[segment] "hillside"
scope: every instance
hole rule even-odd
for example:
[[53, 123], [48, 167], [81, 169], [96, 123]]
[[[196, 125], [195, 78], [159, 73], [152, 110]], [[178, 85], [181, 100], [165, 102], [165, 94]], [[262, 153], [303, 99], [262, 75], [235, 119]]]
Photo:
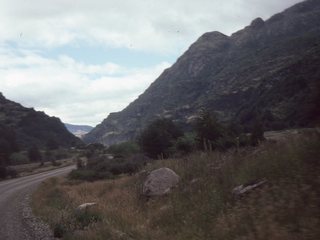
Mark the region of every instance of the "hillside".
[[320, 114], [317, 105], [320, 101], [319, 93], [320, 63], [320, 0], [308, 0], [294, 6], [281, 13], [275, 15], [266, 21], [259, 18], [252, 21], [251, 25], [229, 36], [216, 32], [209, 32], [200, 37], [177, 61], [171, 68], [165, 70], [151, 85], [147, 90], [121, 112], [112, 113], [100, 124], [84, 137], [86, 143], [98, 142], [108, 145], [132, 139], [152, 120], [159, 117], [170, 118], [186, 127], [189, 125], [202, 107], [216, 113], [220, 121], [227, 122], [234, 122], [248, 128], [257, 116], [263, 119], [266, 130], [313, 125], [318, 122]]
[[80, 138], [82, 138], [82, 137], [93, 129], [93, 127], [86, 125], [76, 125], [65, 123], [64, 124], [68, 131], [75, 135], [76, 136]]
[[31, 108], [26, 108], [15, 102], [8, 100], [0, 92], [0, 129], [10, 130], [14, 136], [20, 148], [27, 148], [35, 145], [42, 147], [49, 143], [53, 143], [58, 146], [69, 147], [79, 144], [81, 144], [81, 141], [69, 132], [58, 118], [54, 117], [50, 117], [43, 112], [36, 111]]

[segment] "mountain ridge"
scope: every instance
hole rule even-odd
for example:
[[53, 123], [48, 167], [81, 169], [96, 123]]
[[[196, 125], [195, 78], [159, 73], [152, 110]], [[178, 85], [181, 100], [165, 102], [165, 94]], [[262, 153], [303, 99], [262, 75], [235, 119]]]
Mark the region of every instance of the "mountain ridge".
[[197, 114], [198, 110], [202, 108], [215, 112], [219, 120], [223, 122], [235, 122], [246, 127], [250, 126], [257, 113], [266, 120], [266, 129], [279, 129], [287, 127], [307, 126], [318, 120], [316, 102], [319, 98], [319, 80], [320, 73], [316, 66], [320, 65], [320, 28], [318, 22], [320, 22], [320, 1], [314, 0], [308, 0], [293, 6], [265, 21], [260, 18], [253, 20], [251, 24], [243, 29], [234, 33], [230, 37], [218, 32], [211, 32], [203, 34], [170, 68], [165, 70], [150, 86], [147, 90], [120, 112], [112, 113], [100, 124], [84, 137], [85, 142], [98, 142], [108, 145], [134, 139], [146, 125], [156, 118], [170, 118], [182, 125], [188, 125]]
[[70, 133], [68, 131], [62, 123], [60, 119], [55, 117], [50, 117], [43, 112], [39, 111], [35, 111], [33, 108], [27, 108], [23, 106], [19, 103], [6, 99], [0, 91], [0, 127], [7, 129], [11, 129], [15, 135], [18, 145], [22, 148], [29, 148], [35, 145], [39, 147], [45, 147], [49, 142], [53, 142], [58, 146], [69, 147], [81, 144], [81, 141]]

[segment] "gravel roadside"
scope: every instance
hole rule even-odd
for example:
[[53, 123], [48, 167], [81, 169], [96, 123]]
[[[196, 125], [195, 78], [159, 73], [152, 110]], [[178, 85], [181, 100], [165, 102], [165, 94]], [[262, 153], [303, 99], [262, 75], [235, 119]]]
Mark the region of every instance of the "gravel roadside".
[[32, 211], [30, 206], [31, 196], [32, 193], [42, 181], [48, 178], [65, 174], [75, 167], [71, 166], [49, 172], [16, 179], [3, 182], [0, 183], [0, 240], [50, 240], [54, 239], [53, 234], [48, 225], [45, 224], [32, 214]]

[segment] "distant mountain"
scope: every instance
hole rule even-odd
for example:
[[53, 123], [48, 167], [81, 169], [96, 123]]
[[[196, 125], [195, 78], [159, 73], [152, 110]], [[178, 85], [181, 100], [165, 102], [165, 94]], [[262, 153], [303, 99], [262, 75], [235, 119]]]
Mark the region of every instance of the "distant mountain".
[[86, 134], [92, 130], [93, 128], [92, 126], [84, 125], [76, 125], [64, 123], [64, 124], [68, 130], [70, 132], [76, 136], [80, 138], [81, 138]]
[[121, 112], [112, 113], [100, 124], [84, 137], [84, 142], [98, 142], [109, 145], [135, 138], [148, 123], [156, 118], [170, 118], [186, 127], [191, 123], [201, 108], [214, 111], [221, 122], [234, 122], [248, 129], [257, 116], [263, 120], [266, 129], [280, 129], [290, 127], [313, 125], [320, 122], [319, 94], [320, 88], [320, 0], [309, 0], [298, 4], [276, 15], [265, 21], [260, 18], [255, 19], [249, 26], [231, 35], [230, 37], [218, 32], [209, 32], [200, 37], [177, 61], [171, 68], [165, 70], [157, 80], [141, 95]]
[[[6, 132], [10, 131], [7, 135], [14, 136], [20, 148], [27, 148], [35, 145], [42, 147], [53, 143], [58, 146], [69, 147], [77, 145], [82, 143], [80, 139], [71, 134], [62, 123], [59, 118], [54, 117], [50, 117], [43, 112], [36, 111], [31, 108], [27, 108], [17, 103], [6, 99], [0, 92], [0, 129], [6, 130]], [[2, 139], [0, 135], [0, 141], [6, 141], [6, 139]]]

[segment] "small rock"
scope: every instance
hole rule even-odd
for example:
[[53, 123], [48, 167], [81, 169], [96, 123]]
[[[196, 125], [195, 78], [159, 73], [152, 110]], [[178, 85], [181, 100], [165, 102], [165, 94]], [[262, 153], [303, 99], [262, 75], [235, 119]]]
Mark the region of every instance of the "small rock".
[[155, 170], [150, 173], [147, 178], [143, 185], [143, 195], [148, 196], [159, 196], [164, 195], [170, 192], [171, 188], [177, 185], [179, 181], [179, 176], [172, 170], [168, 168], [162, 168]]
[[194, 184], [198, 182], [199, 182], [200, 178], [194, 178], [196, 179], [192, 179], [190, 183], [190, 184]]
[[265, 180], [254, 182], [249, 184], [243, 185], [238, 186], [233, 189], [232, 192], [235, 196], [242, 196], [242, 195], [251, 191], [257, 188], [266, 183], [267, 183], [267, 180], [263, 179]]
[[93, 202], [91, 203], [84, 203], [78, 206], [77, 209], [78, 210], [84, 210], [92, 206], [97, 205], [97, 203]]

